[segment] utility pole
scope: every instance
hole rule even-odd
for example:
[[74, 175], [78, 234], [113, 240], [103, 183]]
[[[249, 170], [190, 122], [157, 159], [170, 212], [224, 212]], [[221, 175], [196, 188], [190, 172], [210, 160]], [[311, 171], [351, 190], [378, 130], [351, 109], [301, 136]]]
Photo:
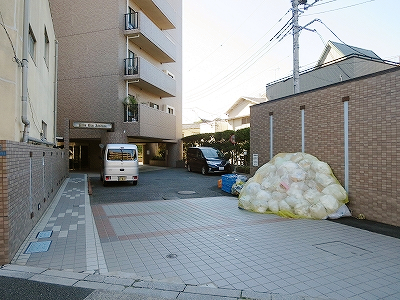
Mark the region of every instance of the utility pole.
[[292, 29], [293, 41], [293, 74], [294, 94], [295, 94], [300, 92], [299, 79], [299, 38], [300, 30], [298, 22], [299, 10], [298, 8], [299, 2], [302, 4], [307, 1], [301, 0], [291, 0], [292, 2], [292, 14], [293, 20], [292, 18], [293, 25]]

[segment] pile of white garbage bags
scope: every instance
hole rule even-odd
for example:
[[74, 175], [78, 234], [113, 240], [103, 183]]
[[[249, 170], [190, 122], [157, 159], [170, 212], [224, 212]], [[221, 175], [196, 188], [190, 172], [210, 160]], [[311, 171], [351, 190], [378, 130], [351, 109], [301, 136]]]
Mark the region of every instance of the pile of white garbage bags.
[[348, 203], [348, 196], [345, 190], [334, 176], [330, 167], [327, 163], [320, 161], [315, 157], [309, 154], [299, 152], [297, 153], [282, 153], [277, 155], [269, 162], [258, 169], [253, 177], [249, 179], [241, 190], [239, 197], [239, 207], [251, 211], [262, 213], [274, 213], [284, 217], [321, 219], [332, 218], [338, 218], [344, 216], [352, 216], [345, 203]]

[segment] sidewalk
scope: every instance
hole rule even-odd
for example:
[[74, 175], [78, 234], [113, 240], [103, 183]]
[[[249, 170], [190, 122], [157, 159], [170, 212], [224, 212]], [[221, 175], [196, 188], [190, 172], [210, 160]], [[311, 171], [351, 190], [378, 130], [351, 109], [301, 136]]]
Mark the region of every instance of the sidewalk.
[[70, 178], [65, 181], [51, 206], [19, 250], [12, 263], [0, 268], [0, 276], [14, 277], [96, 290], [85, 299], [400, 299], [400, 240], [394, 238], [328, 221], [283, 219], [275, 215], [257, 214], [238, 209], [236, 197], [193, 198], [163, 201], [133, 202], [91, 206], [87, 188], [87, 177], [83, 174], [70, 174]]

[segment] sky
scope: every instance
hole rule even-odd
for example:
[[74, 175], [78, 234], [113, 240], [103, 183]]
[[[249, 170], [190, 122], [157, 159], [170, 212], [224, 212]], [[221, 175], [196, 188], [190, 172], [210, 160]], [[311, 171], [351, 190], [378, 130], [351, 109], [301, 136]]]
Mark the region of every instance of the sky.
[[[290, 0], [183, 0], [183, 124], [188, 124], [202, 119], [209, 120], [226, 117], [225, 113], [241, 96], [260, 97], [265, 93], [265, 87], [267, 83], [292, 75], [293, 65], [293, 40], [291, 32], [275, 38], [276, 34], [282, 29], [292, 16]], [[400, 0], [320, 0], [299, 15], [299, 25], [305, 27], [300, 34], [300, 71], [313, 67], [319, 58], [326, 44], [329, 40], [371, 50], [383, 59], [396, 62], [400, 62], [400, 22], [399, 18]], [[312, 4], [316, 0], [308, 0], [308, 4]]]

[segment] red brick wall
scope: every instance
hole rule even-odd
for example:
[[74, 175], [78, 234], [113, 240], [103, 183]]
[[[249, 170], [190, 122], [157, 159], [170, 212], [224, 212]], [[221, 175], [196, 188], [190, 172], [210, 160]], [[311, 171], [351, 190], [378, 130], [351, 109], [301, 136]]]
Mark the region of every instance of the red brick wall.
[[65, 150], [4, 140], [0, 142], [2, 154], [0, 157], [0, 264], [5, 264], [10, 262], [20, 246], [41, 217], [53, 199], [63, 181], [68, 175], [68, 152]]
[[[393, 225], [400, 226], [400, 187], [399, 183], [400, 173], [400, 137], [400, 124], [398, 120], [400, 116], [400, 67], [377, 73], [326, 87], [259, 104], [251, 107], [251, 155], [259, 154], [259, 167], [270, 160], [270, 113], [273, 113], [273, 155], [284, 152], [301, 152], [301, 106], [305, 106], [305, 152], [313, 155], [329, 164], [338, 180], [344, 185], [345, 176], [344, 161], [344, 110], [343, 97], [349, 97], [349, 207], [355, 217], [362, 212], [368, 219]], [[251, 166], [252, 175], [259, 168]]]

